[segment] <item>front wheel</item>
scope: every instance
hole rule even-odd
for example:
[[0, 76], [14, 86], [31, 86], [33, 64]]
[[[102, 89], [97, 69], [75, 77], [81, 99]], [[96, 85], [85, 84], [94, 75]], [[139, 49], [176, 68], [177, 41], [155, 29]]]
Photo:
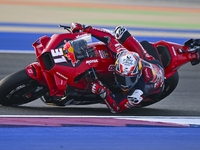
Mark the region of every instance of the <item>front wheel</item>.
[[172, 76], [167, 79], [165, 79], [165, 87], [160, 97], [159, 96], [159, 100], [161, 100], [168, 96], [169, 95], [174, 91], [178, 84], [179, 79], [179, 75], [178, 72], [175, 72]]
[[178, 72], [175, 72], [172, 76], [167, 79], [165, 79], [164, 84], [165, 82], [165, 87], [162, 93], [158, 99], [153, 99], [150, 101], [146, 100], [148, 101], [142, 101], [139, 105], [133, 106], [136, 107], [143, 107], [154, 104], [155, 103], [156, 103], [161, 100], [168, 96], [174, 91], [177, 86], [179, 80], [179, 76]]
[[42, 85], [35, 80], [28, 76], [25, 69], [22, 70], [17, 72], [16, 72], [6, 77], [0, 81], [0, 104], [6, 106], [12, 106], [24, 104], [32, 101], [35, 100], [40, 97], [45, 93], [49, 90], [48, 89], [47, 87]]

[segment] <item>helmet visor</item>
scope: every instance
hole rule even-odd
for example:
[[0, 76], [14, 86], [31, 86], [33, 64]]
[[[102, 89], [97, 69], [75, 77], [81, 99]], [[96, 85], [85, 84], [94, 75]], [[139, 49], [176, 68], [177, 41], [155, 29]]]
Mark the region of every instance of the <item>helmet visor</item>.
[[115, 73], [115, 79], [117, 83], [120, 87], [120, 88], [124, 90], [128, 90], [135, 86], [135, 85], [137, 82], [139, 78], [139, 74], [132, 76], [124, 76], [117, 73]]

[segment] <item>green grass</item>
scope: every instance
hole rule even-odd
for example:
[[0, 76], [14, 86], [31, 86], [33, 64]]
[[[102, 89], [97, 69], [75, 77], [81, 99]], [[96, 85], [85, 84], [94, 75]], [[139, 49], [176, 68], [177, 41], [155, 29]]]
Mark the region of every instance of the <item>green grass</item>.
[[99, 24], [105, 23], [105, 22], [110, 25], [125, 25], [134, 26], [153, 27], [170, 28], [185, 28], [196, 29], [200, 29], [200, 24], [184, 23], [178, 23], [164, 22], [142, 21], [126, 20], [116, 20], [108, 19], [110, 20], [96, 19], [97, 20], [93, 19], [83, 19], [78, 21], [85, 22], [90, 23], [90, 24], [94, 23]]
[[69, 7], [45, 7], [45, 9], [63, 11], [68, 11], [85, 12], [89, 12], [93, 13], [91, 12], [98, 13], [112, 13], [117, 14], [115, 13], [124, 14], [132, 14], [145, 15], [162, 16], [189, 16], [194, 15], [192, 16], [196, 15], [200, 16], [200, 13], [192, 13], [176, 12], [160, 11], [149, 11], [133, 10], [123, 10], [119, 9], [121, 10], [115, 9], [108, 9], [92, 8], [85, 8]]

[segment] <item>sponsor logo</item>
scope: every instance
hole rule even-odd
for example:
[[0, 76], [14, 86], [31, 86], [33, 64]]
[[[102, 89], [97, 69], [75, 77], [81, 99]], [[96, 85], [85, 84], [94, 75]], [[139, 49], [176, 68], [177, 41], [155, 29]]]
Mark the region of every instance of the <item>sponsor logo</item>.
[[77, 39], [83, 39], [87, 41], [88, 42], [92, 41], [91, 35], [85, 34], [80, 35], [76, 36]]
[[56, 74], [65, 79], [68, 80], [68, 78], [61, 74], [62, 73], [56, 72]]
[[68, 60], [71, 60], [72, 65], [75, 67], [75, 63], [78, 63], [80, 61], [75, 59], [77, 58], [75, 56], [73, 47], [68, 43], [70, 42], [63, 41], [66, 43], [63, 48], [64, 52], [65, 50], [65, 55], [63, 56], [67, 57]]
[[96, 59], [94, 60], [87, 60], [86, 63], [87, 64], [91, 65], [89, 64], [93, 63], [98, 63], [98, 60]]
[[102, 59], [109, 58], [110, 58], [109, 54], [107, 50], [99, 50], [99, 53]]
[[127, 59], [123, 59], [122, 62], [123, 65], [129, 65], [127, 66], [135, 65], [133, 63], [133, 59], [132, 61], [127, 55]]
[[27, 70], [29, 74], [33, 74], [33, 70], [31, 69], [29, 69]]
[[115, 47], [122, 46], [120, 45], [122, 44], [119, 43], [115, 44]]
[[145, 70], [145, 74], [148, 81], [150, 79], [150, 75], [148, 74], [150, 74], [149, 70], [150, 72], [149, 68], [145, 68], [144, 72]]
[[82, 38], [86, 36], [88, 36], [87, 32], [86, 34], [78, 35], [77, 34], [76, 38]]
[[114, 71], [115, 70], [115, 66], [116, 65], [112, 64], [108, 67], [108, 71]]
[[31, 94], [27, 94], [26, 97], [26, 98], [30, 99], [28, 98], [31, 98], [32, 95]]
[[118, 43], [114, 45], [116, 49], [117, 53], [127, 50], [125, 47], [124, 47], [119, 43]]

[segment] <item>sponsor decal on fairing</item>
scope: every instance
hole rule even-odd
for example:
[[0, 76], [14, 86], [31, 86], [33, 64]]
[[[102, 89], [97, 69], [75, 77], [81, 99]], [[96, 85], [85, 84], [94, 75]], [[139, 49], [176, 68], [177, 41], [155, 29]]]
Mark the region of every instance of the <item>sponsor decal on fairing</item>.
[[83, 39], [87, 41], [88, 42], [92, 41], [91, 35], [85, 34], [80, 35], [76, 36], [77, 39]]
[[86, 63], [87, 64], [91, 65], [89, 64], [93, 63], [98, 63], [98, 59], [93, 59], [95, 60], [87, 60]]
[[109, 71], [114, 71], [115, 70], [115, 66], [116, 65], [113, 64], [109, 65], [108, 70]]
[[58, 72], [55, 73], [66, 80], [68, 80], [68, 78], [62, 74]]

